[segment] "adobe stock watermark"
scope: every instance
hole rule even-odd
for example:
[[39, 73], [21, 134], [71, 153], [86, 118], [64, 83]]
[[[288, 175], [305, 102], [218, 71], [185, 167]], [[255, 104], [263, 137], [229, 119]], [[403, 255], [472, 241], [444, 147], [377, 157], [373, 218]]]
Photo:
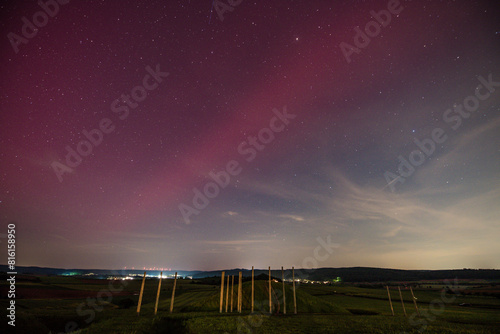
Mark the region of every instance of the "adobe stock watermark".
[[[220, 191], [229, 185], [231, 178], [240, 174], [243, 169], [237, 160], [231, 160], [226, 163], [226, 169], [215, 173], [211, 171], [208, 176], [214, 181], [206, 182], [202, 189], [193, 188], [194, 196], [192, 202], [192, 206], [181, 203], [178, 207], [186, 224], [190, 224], [192, 215], [199, 215], [201, 211], [209, 205], [210, 201], [219, 195]], [[274, 108], [272, 111], [275, 116], [270, 119], [269, 126], [261, 129], [256, 136], [250, 136], [237, 147], [238, 153], [248, 162], [252, 162], [257, 156], [259, 152], [264, 150], [266, 146], [275, 140], [275, 134], [284, 131], [286, 127], [296, 115], [287, 113], [286, 105], [281, 112]]]
[[[436, 150], [436, 144], [442, 144], [449, 138], [444, 129], [438, 127], [431, 130], [431, 138], [426, 138], [421, 141], [415, 137], [413, 140], [418, 149], [411, 152], [406, 160], [402, 155], [397, 156], [400, 163], [397, 170], [397, 174], [389, 171], [385, 171], [384, 176], [388, 187], [394, 192], [397, 183], [403, 183], [415, 172], [415, 168], [422, 165]], [[481, 76], [478, 77], [480, 84], [475, 88], [474, 95], [469, 95], [464, 99], [462, 104], [457, 105], [450, 109], [445, 110], [442, 117], [445, 122], [455, 131], [462, 125], [462, 120], [470, 117], [472, 112], [477, 111], [480, 105], [480, 101], [484, 101], [490, 97], [495, 91], [495, 87], [500, 87], [500, 82], [493, 81], [492, 74], [488, 74], [488, 80]]]
[[[104, 309], [104, 305], [110, 304], [112, 302], [114, 293], [116, 294], [121, 292], [128, 284], [127, 280], [124, 279], [120, 280], [121, 285], [117, 287], [113, 286], [113, 280], [110, 280], [107, 288], [100, 289], [97, 293], [95, 298], [87, 297], [85, 301], [80, 303], [76, 308], [76, 312], [79, 317], [87, 317], [83, 320], [87, 325], [94, 321], [96, 316], [96, 312], [100, 312]], [[70, 321], [65, 324], [64, 332], [60, 332], [59, 334], [71, 333], [79, 329], [78, 323], [74, 321]]]
[[[83, 157], [87, 157], [92, 153], [94, 148], [98, 146], [103, 142], [104, 134], [111, 134], [116, 128], [114, 122], [109, 118], [102, 118], [99, 122], [96, 128], [89, 130], [83, 129], [81, 133], [85, 139], [78, 142], [75, 149], [68, 145], [65, 148], [67, 152], [65, 156], [65, 165], [59, 161], [52, 162], [51, 166], [59, 182], [63, 182], [63, 174], [74, 172], [74, 168], [78, 167], [83, 162]], [[144, 101], [148, 95], [148, 91], [153, 91], [162, 83], [164, 78], [168, 77], [169, 73], [160, 71], [160, 66], [158, 63], [154, 71], [149, 65], [145, 69], [147, 73], [143, 76], [142, 84], [132, 88], [130, 94], [123, 94], [112, 102], [110, 106], [112, 112], [116, 114], [119, 119], [123, 121], [129, 116], [130, 110], [138, 107], [140, 102]]]
[[364, 33], [358, 26], [353, 29], [356, 33], [353, 38], [353, 42], [355, 46], [344, 42], [340, 42], [339, 46], [348, 64], [352, 61], [351, 57], [354, 53], [358, 54], [371, 43], [371, 38], [376, 38], [381, 32], [381, 28], [386, 27], [391, 23], [392, 15], [398, 16], [404, 8], [398, 0], [389, 0], [387, 6], [387, 10], [380, 10], [378, 13], [372, 10], [370, 14], [376, 21], [372, 20], [367, 23], [364, 28]]
[[70, 0], [49, 0], [45, 2], [41, 0], [38, 3], [42, 10], [35, 12], [32, 17], [31, 22], [27, 17], [23, 16], [21, 20], [23, 24], [21, 28], [21, 36], [13, 32], [9, 32], [7, 36], [15, 53], [19, 53], [19, 46], [22, 44], [28, 44], [29, 40], [36, 36], [40, 28], [44, 27], [49, 23], [49, 18], [54, 18], [59, 13], [60, 5], [68, 4]]
[[243, 1], [244, 0], [227, 0], [223, 1], [219, 0], [215, 0], [212, 5], [215, 9], [219, 18], [221, 22], [224, 20], [224, 13], [234, 11], [235, 7], [239, 6]]
[[[453, 288], [446, 287], [442, 290], [440, 294], [440, 298], [436, 298], [431, 301], [427, 310], [420, 310], [421, 316], [416, 311], [409, 317], [409, 321], [410, 325], [415, 326], [421, 326], [418, 330], [419, 334], [425, 331], [430, 322], [435, 321], [437, 316], [443, 313], [446, 307], [446, 305], [454, 302], [460, 294], [458, 284], [458, 280], [459, 279], [455, 278], [453, 284]], [[449, 284], [449, 280], [445, 280], [444, 282], [446, 286], [450, 285]], [[451, 296], [447, 296], [447, 292], [451, 292]], [[403, 332], [400, 334], [407, 334], [407, 332]]]

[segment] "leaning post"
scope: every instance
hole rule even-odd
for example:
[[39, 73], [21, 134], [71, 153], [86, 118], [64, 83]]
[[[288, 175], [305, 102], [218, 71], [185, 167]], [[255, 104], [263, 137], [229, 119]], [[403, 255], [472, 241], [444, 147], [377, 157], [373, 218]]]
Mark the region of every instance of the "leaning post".
[[145, 270], [143, 277], [140, 293], [139, 298], [137, 309], [137, 313], [139, 316], [141, 307], [142, 301], [144, 288], [145, 282], [146, 272]]
[[400, 287], [398, 286], [399, 293], [402, 305], [402, 306], [404, 313], [405, 317], [407, 317], [407, 313], [406, 312], [404, 303]]
[[389, 301], [392, 314], [394, 317], [394, 312], [393, 308], [390, 294], [388, 286], [386, 286], [387, 291], [388, 295], [388, 297]]
[[177, 276], [177, 272], [175, 273], [173, 289], [172, 293], [170, 309], [170, 313], [174, 312], [173, 311], [174, 302], [175, 294], [176, 284]]
[[420, 316], [420, 314], [417, 304], [416, 300], [418, 299], [415, 297], [411, 286], [410, 285], [410, 289], [412, 296], [413, 302], [418, 315]]
[[160, 274], [159, 284], [158, 285], [157, 296], [155, 305], [155, 309], [154, 313], [156, 316], [158, 307], [160, 292], [162, 280], [162, 271]]

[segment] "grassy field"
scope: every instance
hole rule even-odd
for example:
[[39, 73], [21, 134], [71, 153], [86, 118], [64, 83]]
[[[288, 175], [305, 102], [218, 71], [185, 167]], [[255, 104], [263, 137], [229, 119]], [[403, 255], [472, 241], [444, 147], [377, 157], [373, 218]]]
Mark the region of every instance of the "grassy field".
[[[254, 313], [250, 314], [251, 302], [251, 282], [245, 282], [243, 286], [242, 313], [236, 313], [236, 302], [237, 290], [235, 285], [232, 313], [229, 299], [228, 312], [219, 313], [220, 286], [214, 283], [179, 279], [176, 287], [174, 313], [169, 312], [173, 283], [171, 279], [162, 281], [161, 293], [158, 314], [154, 316], [154, 308], [158, 283], [158, 279], [147, 279], [140, 316], [136, 311], [141, 280], [121, 281], [94, 280], [71, 277], [39, 277], [38, 281], [17, 281], [16, 320], [16, 333], [64, 333], [74, 329], [79, 333], [286, 333], [500, 333], [500, 299], [485, 295], [478, 286], [478, 294], [471, 293], [467, 294], [439, 289], [415, 289], [414, 293], [418, 299], [419, 315], [415, 309], [410, 291], [402, 285], [402, 293], [407, 315], [405, 317], [397, 287], [391, 287], [391, 297], [395, 315], [393, 316], [389, 305], [386, 288], [380, 287], [362, 287], [351, 285], [298, 285], [296, 294], [298, 314], [293, 314], [293, 292], [290, 284], [286, 284], [286, 315], [283, 314], [282, 283], [272, 282], [272, 314], [269, 313], [268, 283], [264, 281], [255, 281], [255, 304]], [[7, 286], [3, 281], [0, 288], [4, 297]], [[8, 307], [5, 297], [0, 302], [1, 307]]]

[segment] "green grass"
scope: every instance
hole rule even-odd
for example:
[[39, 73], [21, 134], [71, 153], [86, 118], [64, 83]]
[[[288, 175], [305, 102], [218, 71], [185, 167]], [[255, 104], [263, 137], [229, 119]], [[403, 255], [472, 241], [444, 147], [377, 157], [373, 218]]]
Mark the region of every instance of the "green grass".
[[[186, 320], [187, 333], [213, 333], [217, 332], [240, 333], [361, 333], [376, 333], [385, 334], [406, 332], [411, 333], [419, 333], [420, 327], [412, 326], [405, 318], [399, 317], [374, 316], [334, 315], [315, 315], [302, 314], [295, 316], [279, 316], [271, 317], [267, 316], [221, 317], [198, 317]], [[452, 324], [440, 321], [436, 321], [426, 326], [425, 333], [485, 333], [495, 333], [495, 327], [458, 324]]]
[[[203, 291], [199, 291], [179, 296], [179, 301], [176, 297], [176, 307], [179, 304], [181, 311], [218, 311], [220, 307], [220, 286], [215, 289], [209, 288]], [[311, 295], [298, 289], [296, 293], [297, 306], [302, 312], [313, 313], [348, 313], [345, 309], [337, 306], [333, 303]], [[268, 282], [262, 281], [255, 281], [254, 310], [269, 313], [269, 305]], [[284, 308], [282, 294], [282, 283], [272, 283], [272, 303], [273, 313], [283, 313]], [[242, 287], [243, 293], [242, 304], [242, 308], [246, 310], [251, 310], [251, 282], [245, 282]], [[288, 313], [293, 313], [293, 291], [291, 285], [286, 285], [285, 292], [286, 302], [286, 308]], [[235, 285], [233, 292], [233, 309], [236, 310], [237, 298], [237, 289]], [[231, 302], [229, 297], [228, 304], [229, 310]], [[223, 310], [225, 311], [225, 297]], [[231, 295], [231, 289], [228, 294]]]
[[[20, 332], [33, 333], [64, 332], [64, 326], [71, 321], [75, 321], [80, 329], [79, 333], [220, 333], [407, 333], [454, 333], [500, 333], [500, 299], [484, 296], [458, 296], [444, 295], [448, 299], [442, 310], [438, 307], [442, 297], [440, 290], [414, 290], [422, 316], [416, 316], [410, 292], [406, 290], [402, 291], [408, 317], [404, 316], [398, 291], [391, 288], [391, 293], [395, 316], [392, 316], [387, 297], [387, 291], [383, 288], [364, 288], [347, 285], [299, 285], [296, 290], [298, 314], [293, 315], [293, 297], [291, 284], [286, 284], [285, 290], [287, 315], [283, 315], [282, 283], [272, 283], [272, 296], [273, 314], [269, 315], [268, 281], [255, 281], [255, 313], [250, 315], [251, 301], [251, 282], [243, 283], [243, 313], [236, 313], [237, 287], [234, 287], [233, 313], [219, 312], [220, 286], [205, 284], [194, 284], [189, 280], [178, 280], [175, 297], [174, 314], [169, 312], [173, 281], [169, 279], [162, 282], [158, 315], [154, 315], [158, 279], [151, 279], [146, 282], [140, 317], [136, 312], [141, 280], [128, 281], [123, 287], [124, 296], [113, 296], [109, 303], [98, 304], [103, 310], [94, 312], [95, 318], [88, 324], [89, 315], [77, 315], [77, 308], [83, 304], [88, 311], [84, 299], [16, 299], [17, 319], [16, 329]], [[42, 277], [40, 282], [21, 282], [16, 286], [20, 291], [28, 289], [61, 290], [80, 290], [89, 292], [93, 295], [108, 287], [109, 281], [85, 281], [72, 277]], [[129, 308], [121, 308], [122, 302], [127, 300], [133, 305]], [[0, 307], [7, 307], [7, 299], [0, 299]], [[458, 306], [464, 302], [471, 306]], [[114, 282], [115, 287], [119, 287], [119, 282]]]

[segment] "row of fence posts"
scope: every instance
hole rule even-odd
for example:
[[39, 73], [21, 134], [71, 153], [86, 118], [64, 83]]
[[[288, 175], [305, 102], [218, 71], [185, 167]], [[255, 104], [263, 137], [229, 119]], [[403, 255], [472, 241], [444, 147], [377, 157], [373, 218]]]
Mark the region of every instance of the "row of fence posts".
[[[405, 317], [407, 317], [407, 315], [403, 298], [401, 290], [399, 286], [398, 285], [398, 289], [401, 302], [403, 310]], [[388, 286], [386, 286], [388, 296], [389, 304], [391, 309], [392, 315], [393, 316], [395, 315], [394, 310], [392, 303], [391, 297]], [[413, 292], [412, 287], [410, 287], [412, 298], [417, 314], [420, 316], [420, 312], [419, 312], [417, 304], [416, 299]]]
[[[234, 279], [234, 275], [231, 276], [228, 275], [227, 278], [225, 298], [225, 312], [228, 313], [228, 306], [230, 303], [230, 312], [233, 312], [233, 301]], [[242, 285], [242, 273], [240, 270], [239, 275], [237, 302], [237, 312], [241, 313], [242, 311], [243, 292]], [[225, 271], [223, 271], [221, 277], [220, 303], [219, 312], [222, 313], [224, 306], [224, 293], [225, 275]], [[251, 278], [251, 312], [254, 312], [255, 285], [254, 274], [254, 268], [252, 265]], [[272, 313], [272, 284], [271, 267], [268, 268], [269, 276], [268, 283], [269, 309], [269, 313]], [[283, 267], [281, 267], [283, 303], [283, 314], [286, 314], [286, 305], [285, 284]], [[292, 285], [294, 309], [294, 314], [297, 314], [296, 294], [294, 272], [294, 267], [292, 267]], [[231, 298], [228, 302], [229, 294], [229, 285], [230, 277], [232, 282], [231, 287]]]
[[[233, 312], [234, 290], [234, 275], [230, 276], [228, 274], [227, 279], [226, 287], [225, 302], [225, 311], [227, 314], [229, 305], [230, 305], [230, 312]], [[239, 272], [239, 281], [237, 295], [237, 312], [241, 313], [242, 307], [242, 272]], [[224, 291], [225, 271], [223, 271], [221, 277], [221, 282], [220, 305], [220, 313], [222, 313], [224, 302]], [[231, 297], [229, 302], [229, 291], [230, 279], [231, 281]]]
[[[141, 287], [137, 309], [137, 313], [139, 316], [142, 303], [144, 289], [146, 276], [146, 272], [144, 272]], [[160, 295], [161, 286], [162, 280], [162, 273], [161, 271], [158, 286], [156, 300], [154, 314], [156, 315], [157, 313]], [[173, 289], [172, 292], [170, 307], [170, 313], [174, 312], [173, 311], [175, 294], [177, 277], [177, 272], [175, 272]]]
[[[227, 276], [225, 303], [225, 310], [226, 314], [230, 303], [230, 312], [233, 312], [234, 288], [234, 275], [230, 276]], [[237, 312], [242, 313], [242, 308], [243, 293], [242, 286], [242, 273], [240, 270], [239, 274], [239, 278], [237, 296]], [[272, 284], [271, 267], [268, 268], [269, 278], [268, 283], [269, 309], [269, 313], [272, 313]], [[254, 272], [254, 268], [252, 265], [251, 282], [251, 312], [254, 313], [254, 299], [255, 293]], [[224, 298], [224, 293], [225, 271], [222, 271], [221, 280], [220, 305], [220, 314], [223, 310]], [[144, 272], [137, 309], [137, 313], [139, 316], [142, 302], [146, 276], [146, 272]], [[296, 294], [294, 272], [294, 267], [292, 267], [292, 285], [294, 309], [294, 314], [297, 314]], [[283, 267], [281, 267], [282, 281], [283, 307], [283, 314], [286, 314], [286, 305], [285, 284]], [[154, 314], [156, 315], [157, 313], [160, 295], [162, 279], [162, 273], [161, 271], [158, 286]], [[177, 276], [177, 271], [174, 277], [174, 282], [171, 299], [170, 309], [170, 313], [173, 313]], [[393, 316], [395, 315], [390, 293], [388, 285], [386, 286], [390, 308]], [[405, 305], [400, 287], [398, 286], [399, 294], [405, 318], [407, 315]], [[420, 315], [415, 297], [412, 288], [410, 287], [412, 298], [417, 314]], [[231, 298], [229, 303], [229, 286], [230, 278], [231, 276]]]

